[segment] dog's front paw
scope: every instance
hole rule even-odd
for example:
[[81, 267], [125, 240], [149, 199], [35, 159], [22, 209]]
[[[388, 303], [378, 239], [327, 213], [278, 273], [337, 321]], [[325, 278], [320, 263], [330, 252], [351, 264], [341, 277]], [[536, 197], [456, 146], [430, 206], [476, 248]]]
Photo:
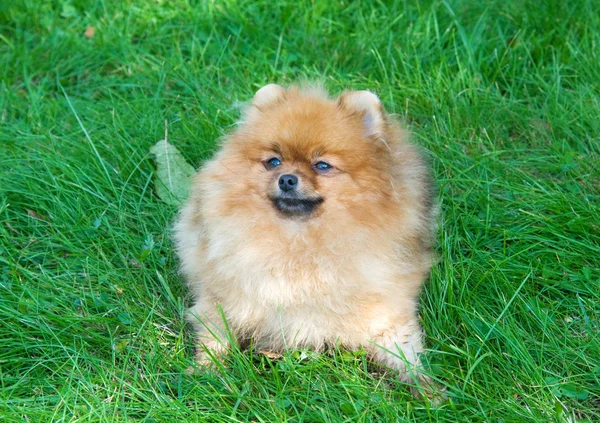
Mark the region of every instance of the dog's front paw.
[[413, 396], [420, 399], [427, 398], [433, 406], [437, 406], [446, 401], [447, 400], [446, 389], [445, 387], [436, 382], [430, 377], [421, 373], [420, 373], [409, 383], [412, 383], [410, 390]]
[[273, 351], [267, 350], [259, 350], [258, 353], [259, 354], [263, 355], [271, 359], [279, 359], [283, 357], [283, 356], [281, 353]]
[[205, 344], [199, 345], [195, 357], [195, 363], [187, 368], [187, 372], [190, 374], [196, 374], [208, 371], [219, 371], [219, 369], [223, 367], [223, 363], [227, 355], [227, 350], [221, 345], [215, 343], [215, 345], [207, 345]]

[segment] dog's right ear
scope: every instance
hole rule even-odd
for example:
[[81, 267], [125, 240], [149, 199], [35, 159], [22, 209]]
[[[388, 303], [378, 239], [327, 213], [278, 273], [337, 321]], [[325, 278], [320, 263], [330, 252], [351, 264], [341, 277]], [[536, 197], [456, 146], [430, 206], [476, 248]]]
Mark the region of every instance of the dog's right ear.
[[264, 111], [284, 100], [286, 95], [286, 89], [279, 85], [275, 84], [268, 84], [259, 89], [255, 94], [252, 100], [251, 104], [246, 103], [246, 106], [242, 108], [241, 118], [237, 121], [238, 125], [249, 124], [257, 121]]
[[286, 93], [285, 89], [279, 85], [275, 84], [268, 84], [258, 90], [254, 96], [252, 101], [252, 105], [262, 111], [270, 106], [275, 104], [284, 98]]

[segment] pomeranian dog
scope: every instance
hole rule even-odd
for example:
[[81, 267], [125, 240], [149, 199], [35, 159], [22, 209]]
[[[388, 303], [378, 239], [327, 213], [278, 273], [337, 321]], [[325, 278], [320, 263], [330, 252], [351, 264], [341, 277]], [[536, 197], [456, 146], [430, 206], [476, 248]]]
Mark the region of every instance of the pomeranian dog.
[[418, 313], [418, 294], [431, 268], [436, 215], [428, 167], [418, 149], [409, 142], [409, 136], [383, 109], [378, 96], [368, 91], [350, 91], [332, 100], [322, 89], [302, 87], [285, 88], [272, 84], [258, 90], [234, 131], [224, 138], [219, 153], [202, 167], [192, 183], [191, 194], [175, 226], [175, 238], [183, 272], [193, 296], [190, 318], [197, 334], [197, 362], [205, 364], [227, 352], [229, 330], [239, 341], [253, 339], [255, 348], [276, 354], [291, 349], [310, 348], [319, 351], [336, 344], [350, 350], [364, 348], [372, 360], [397, 371], [401, 381], [428, 380], [420, 374], [419, 355], [423, 350]]

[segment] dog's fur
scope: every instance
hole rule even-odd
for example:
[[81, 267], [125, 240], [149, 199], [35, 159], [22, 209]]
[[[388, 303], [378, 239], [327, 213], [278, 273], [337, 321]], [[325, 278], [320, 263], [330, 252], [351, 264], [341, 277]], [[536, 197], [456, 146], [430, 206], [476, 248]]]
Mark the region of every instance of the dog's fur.
[[[207, 349], [217, 355], [225, 353], [227, 348], [222, 312], [230, 329], [240, 340], [252, 338], [257, 348], [279, 353], [288, 348], [312, 348], [318, 351], [338, 343], [348, 349], [366, 348], [373, 360], [398, 370], [401, 379], [409, 380], [423, 349], [417, 311], [418, 293], [431, 268], [435, 216], [429, 172], [421, 154], [409, 141], [408, 134], [384, 111], [378, 98], [368, 91], [346, 92], [333, 101], [321, 89], [267, 85], [258, 91], [243, 115], [236, 130], [225, 138], [218, 154], [204, 165], [193, 181], [190, 198], [182, 211], [175, 229], [177, 249], [194, 301], [190, 320], [196, 329], [198, 342], [197, 361], [208, 363]], [[278, 179], [283, 174], [293, 174], [299, 177], [298, 190], [301, 196], [317, 202], [312, 207], [295, 214], [279, 209], [274, 199], [278, 194]], [[313, 165], [320, 160], [333, 165], [333, 169], [320, 174]], [[270, 170], [266, 163], [273, 157], [280, 159], [281, 165]]]

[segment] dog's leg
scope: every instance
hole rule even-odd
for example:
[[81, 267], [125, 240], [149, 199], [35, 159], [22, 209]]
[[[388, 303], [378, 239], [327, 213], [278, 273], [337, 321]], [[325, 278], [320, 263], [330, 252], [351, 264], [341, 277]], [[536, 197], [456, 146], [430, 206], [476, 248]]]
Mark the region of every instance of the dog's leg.
[[371, 338], [371, 344], [368, 348], [369, 354], [374, 361], [397, 371], [400, 380], [414, 385], [415, 387], [412, 391], [415, 396], [426, 396], [433, 400], [440, 397], [441, 391], [428, 376], [423, 374], [419, 354], [423, 352], [422, 339], [422, 330], [416, 317], [402, 322], [397, 322], [391, 327]]
[[407, 382], [413, 379], [420, 365], [418, 354], [420, 354], [423, 350], [421, 338], [422, 334], [420, 326], [416, 319], [412, 319], [402, 323], [397, 323], [393, 326], [372, 337], [369, 352], [373, 360], [399, 372], [399, 378], [403, 381]]
[[189, 311], [188, 320], [194, 328], [196, 333], [196, 361], [200, 366], [211, 367], [216, 359], [224, 356], [228, 351], [232, 334], [228, 331], [224, 316], [221, 312], [217, 304], [207, 301], [202, 301], [191, 307]]

